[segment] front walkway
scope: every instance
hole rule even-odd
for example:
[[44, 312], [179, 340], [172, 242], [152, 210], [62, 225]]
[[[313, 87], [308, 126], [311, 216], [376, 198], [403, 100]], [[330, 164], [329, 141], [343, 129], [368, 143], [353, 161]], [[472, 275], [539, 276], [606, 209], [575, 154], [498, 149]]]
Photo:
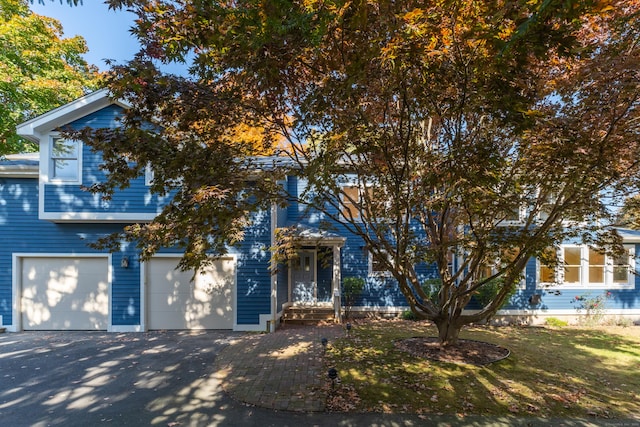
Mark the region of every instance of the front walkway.
[[335, 338], [344, 335], [341, 325], [333, 324], [315, 326], [283, 325], [276, 332], [268, 334], [248, 336], [223, 350], [217, 358], [217, 371], [224, 389], [237, 400], [262, 407], [280, 410], [316, 412], [325, 410], [326, 393], [321, 389], [329, 384], [323, 363], [324, 349], [321, 338], [327, 338], [330, 345]]

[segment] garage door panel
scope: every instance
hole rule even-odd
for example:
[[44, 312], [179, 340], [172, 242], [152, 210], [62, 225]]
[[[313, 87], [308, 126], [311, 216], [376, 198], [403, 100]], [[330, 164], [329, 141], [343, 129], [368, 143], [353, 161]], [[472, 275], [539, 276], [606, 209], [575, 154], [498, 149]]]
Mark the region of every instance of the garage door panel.
[[23, 330], [106, 330], [108, 322], [108, 262], [106, 258], [55, 258], [24, 258], [22, 262], [22, 294], [21, 301]]
[[235, 282], [235, 262], [231, 259], [218, 260], [194, 276], [192, 272], [183, 272], [174, 270], [179, 260], [176, 258], [157, 258], [148, 262], [148, 282], [147, 286], [148, 304], [148, 323], [150, 329], [231, 329], [233, 325], [233, 286]]

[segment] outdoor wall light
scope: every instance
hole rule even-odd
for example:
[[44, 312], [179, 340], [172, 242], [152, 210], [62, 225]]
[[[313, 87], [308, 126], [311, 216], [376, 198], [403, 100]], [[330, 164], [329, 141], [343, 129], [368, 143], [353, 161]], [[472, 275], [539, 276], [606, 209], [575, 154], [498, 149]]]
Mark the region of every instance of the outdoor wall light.
[[125, 269], [129, 267], [129, 258], [127, 256], [123, 256], [121, 260], [121, 264], [120, 264], [122, 268], [126, 268]]
[[534, 294], [529, 297], [529, 301], [530, 305], [535, 305], [540, 304], [541, 300], [541, 295], [539, 294]]

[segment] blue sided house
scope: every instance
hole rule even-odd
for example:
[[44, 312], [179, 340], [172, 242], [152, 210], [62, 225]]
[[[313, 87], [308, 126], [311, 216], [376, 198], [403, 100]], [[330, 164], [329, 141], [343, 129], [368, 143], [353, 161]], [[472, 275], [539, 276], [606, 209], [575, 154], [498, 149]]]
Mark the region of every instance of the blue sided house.
[[[39, 154], [6, 156], [0, 162], [0, 325], [11, 331], [34, 330], [96, 330], [130, 332], [160, 329], [229, 329], [241, 331], [273, 331], [289, 307], [297, 305], [327, 305], [338, 313], [343, 277], [354, 276], [366, 278], [366, 286], [352, 310], [399, 313], [407, 308], [403, 297], [392, 280], [372, 260], [362, 241], [338, 227], [331, 233], [318, 231], [314, 218], [294, 203], [254, 214], [244, 242], [197, 274], [175, 270], [181, 253], [168, 248], [144, 263], [140, 262], [136, 250], [124, 244], [118, 252], [111, 253], [92, 249], [88, 244], [127, 225], [152, 220], [167, 201], [149, 192], [149, 177], [141, 177], [108, 201], [81, 189], [105, 178], [100, 168], [101, 156], [79, 142], [62, 139], [57, 130], [64, 127], [79, 129], [86, 127], [104, 128], [119, 126], [118, 118], [127, 104], [109, 99], [106, 89], [91, 94], [20, 125], [17, 133], [39, 145]], [[568, 244], [558, 249], [565, 266], [562, 283], [552, 288], [545, 287], [545, 283], [553, 280], [554, 274], [534, 259], [530, 261], [519, 289], [499, 314], [535, 321], [547, 316], [563, 317], [577, 315], [575, 300], [608, 292], [607, 314], [640, 320], [640, 279], [633, 273], [640, 232], [622, 231], [628, 254], [614, 260], [585, 246]], [[298, 257], [272, 274], [269, 248], [274, 245], [278, 228], [297, 226]], [[283, 182], [289, 192], [304, 189], [304, 183], [291, 176]], [[426, 265], [420, 273], [427, 279], [437, 275]]]

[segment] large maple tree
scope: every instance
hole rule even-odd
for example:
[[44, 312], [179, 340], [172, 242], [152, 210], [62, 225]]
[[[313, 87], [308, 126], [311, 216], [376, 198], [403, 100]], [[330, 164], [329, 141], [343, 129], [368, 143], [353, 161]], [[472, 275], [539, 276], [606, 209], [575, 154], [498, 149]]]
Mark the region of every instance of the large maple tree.
[[32, 13], [27, 0], [0, 0], [0, 154], [14, 153], [28, 151], [37, 151], [37, 147], [16, 135], [15, 128], [19, 123], [51, 110], [73, 100], [97, 88], [99, 75], [97, 68], [88, 64], [81, 55], [87, 52], [85, 40], [79, 36], [64, 38], [62, 25], [54, 19]]
[[[110, 179], [93, 190], [108, 193], [142, 172], [144, 165], [151, 164], [155, 172], [154, 190], [163, 191], [173, 184], [178, 195], [153, 223], [130, 227], [114, 239], [137, 240], [146, 257], [165, 244], [185, 247], [184, 267], [205, 262], [207, 254], [224, 252], [226, 245], [242, 239], [249, 212], [295, 199], [363, 239], [376, 261], [392, 274], [416, 315], [437, 324], [442, 344], [454, 344], [463, 325], [492, 317], [512, 292], [531, 256], [554, 262], [544, 251], [571, 236], [607, 248], [619, 241], [609, 222], [611, 212], [603, 198], [623, 197], [638, 186], [638, 71], [639, 4], [637, 0], [429, 1], [213, 1], [109, 0], [112, 7], [126, 7], [139, 14], [134, 31], [144, 47], [129, 64], [113, 68], [110, 86], [114, 95], [132, 103], [122, 129], [87, 132], [82, 136], [104, 152]], [[499, 283], [497, 289], [481, 310], [471, 313], [462, 310], [482, 287]], [[285, 174], [297, 175], [308, 184], [303, 194], [287, 194], [277, 183]], [[434, 294], [426, 290], [417, 266], [434, 263], [440, 276]], [[189, 77], [162, 74], [158, 66], [165, 62], [189, 62]], [[244, 141], [238, 123], [260, 130], [261, 138]], [[268, 166], [256, 160], [266, 152], [279, 155]], [[256, 167], [263, 171], [256, 181]]]

